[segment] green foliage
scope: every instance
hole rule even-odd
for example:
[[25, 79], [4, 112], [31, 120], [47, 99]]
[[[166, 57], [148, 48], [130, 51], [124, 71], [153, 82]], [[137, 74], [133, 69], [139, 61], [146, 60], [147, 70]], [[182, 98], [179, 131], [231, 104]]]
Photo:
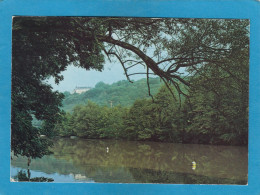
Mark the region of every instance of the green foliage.
[[[101, 46], [96, 44], [95, 40], [85, 40], [85, 44], [81, 44], [81, 40], [75, 39], [72, 36], [77, 36], [75, 32], [69, 32], [63, 29], [70, 29], [76, 26], [69, 18], [39, 17], [14, 17], [13, 21], [12, 46], [12, 119], [11, 148], [15, 155], [25, 155], [33, 158], [40, 157], [48, 153], [48, 146], [50, 146], [50, 142], [39, 138], [40, 132], [52, 137], [52, 131], [56, 122], [60, 119], [61, 112], [60, 108], [63, 95], [56, 91], [52, 92], [52, 87], [44, 82], [47, 78], [54, 77], [57, 84], [63, 77], [60, 73], [65, 70], [68, 65], [72, 63], [76, 63], [80, 66], [86, 69], [93, 68], [97, 70], [102, 70], [104, 59], [101, 53]], [[41, 127], [32, 125], [33, 115], [38, 121], [42, 121]]]
[[116, 139], [121, 136], [121, 132], [124, 127], [123, 124], [123, 118], [126, 118], [127, 109], [120, 106], [116, 106], [112, 108], [105, 106], [99, 106], [95, 103], [89, 101], [85, 106], [76, 106], [74, 109], [72, 114], [68, 113], [65, 115], [63, 120], [56, 124], [56, 132], [58, 135], [65, 136], [77, 135], [77, 136], [89, 138], [112, 138]]
[[138, 100], [134, 103], [134, 105], [130, 108], [128, 117], [125, 122], [125, 134], [129, 139], [140, 140], [166, 141], [171, 142], [181, 142], [180, 138], [181, 128], [180, 119], [179, 102], [175, 102], [171, 94], [167, 88], [164, 85], [155, 96], [154, 101], [146, 99]]
[[74, 117], [73, 119], [70, 113], [67, 113], [62, 115], [62, 119], [58, 122], [56, 124], [54, 131], [53, 131], [55, 135], [66, 136], [71, 136], [75, 135], [74, 128]]
[[[114, 106], [120, 105], [126, 107], [131, 106], [137, 99], [148, 98], [149, 96], [148, 92], [147, 87], [146, 79], [141, 79], [132, 83], [125, 80], [114, 83], [110, 85], [100, 82], [96, 84], [95, 88], [92, 89], [84, 93], [80, 94], [68, 94], [67, 92], [63, 101], [63, 109], [68, 112], [71, 112], [76, 105], [83, 105], [89, 100], [98, 104], [102, 106], [110, 106], [111, 101]], [[161, 86], [162, 83], [158, 77], [156, 78], [150, 78], [150, 88], [152, 94], [156, 94]]]
[[156, 119], [152, 117], [155, 114], [154, 109], [154, 107], [151, 100], [148, 100], [144, 99], [142, 100], [137, 100], [130, 109], [129, 112], [128, 118], [125, 123], [126, 123], [126, 125], [125, 134], [128, 139], [135, 140], [144, 140], [149, 139], [153, 136], [153, 131], [156, 127]]
[[[175, 100], [166, 86], [162, 86], [154, 97], [154, 101], [150, 98], [136, 100], [133, 105], [128, 108], [120, 106], [109, 107], [107, 106], [100, 106], [97, 104], [89, 101], [85, 106], [76, 106], [71, 114], [67, 113], [65, 120], [55, 126], [60, 129], [58, 134], [62, 136], [76, 135], [81, 137], [92, 138], [124, 139], [133, 140], [145, 140], [169, 142], [182, 143], [224, 144], [239, 145], [243, 145], [247, 144], [248, 122], [248, 101], [247, 97], [248, 91], [248, 85], [238, 82], [232, 77], [226, 77], [226, 73], [213, 66], [211, 67], [204, 67], [203, 74], [208, 75], [205, 77], [193, 77], [190, 81], [193, 85], [189, 90], [189, 98], [180, 95], [181, 104], [178, 100]], [[105, 84], [100, 82], [96, 88], [102, 88]], [[188, 90], [182, 85], [180, 84], [182, 92]], [[177, 91], [175, 91], [175, 96], [177, 95]], [[242, 89], [237, 86], [241, 85]], [[120, 84], [117, 88], [121, 88]]]
[[187, 128], [187, 131], [196, 137], [200, 137], [199, 143], [209, 143], [220, 144], [224, 143], [229, 144], [248, 144], [248, 82], [249, 58], [248, 54], [244, 49], [236, 52], [240, 57], [240, 61], [236, 61], [237, 57], [234, 56], [234, 59], [228, 59], [226, 63], [228, 63], [230, 69], [232, 69], [232, 75], [226, 72], [219, 66], [212, 64], [210, 64], [200, 69], [200, 76], [193, 78], [192, 83], [194, 83], [193, 87], [190, 88], [190, 95], [191, 93], [190, 103], [192, 107], [189, 112], [191, 123]]

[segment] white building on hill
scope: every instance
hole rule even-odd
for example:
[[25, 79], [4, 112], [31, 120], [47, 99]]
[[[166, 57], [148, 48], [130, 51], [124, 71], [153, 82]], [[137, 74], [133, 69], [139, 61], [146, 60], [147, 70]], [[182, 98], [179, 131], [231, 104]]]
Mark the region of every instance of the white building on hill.
[[76, 87], [73, 92], [73, 93], [77, 93], [80, 94], [87, 91], [91, 89], [90, 87]]

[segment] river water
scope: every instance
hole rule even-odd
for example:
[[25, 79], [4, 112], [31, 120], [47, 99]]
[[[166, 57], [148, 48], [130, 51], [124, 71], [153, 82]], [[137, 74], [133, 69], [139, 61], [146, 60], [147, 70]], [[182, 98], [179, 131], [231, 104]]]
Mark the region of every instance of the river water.
[[[105, 140], [71, 139], [63, 138], [55, 141], [54, 147], [52, 148], [53, 154], [44, 157], [40, 159], [32, 159], [30, 167], [30, 178], [39, 177], [51, 178], [56, 182], [82, 182], [93, 183], [97, 182], [102, 183], [161, 183], [184, 184], [236, 184], [247, 185], [248, 161], [248, 152], [247, 147], [237, 146], [214, 146], [195, 144], [183, 144], [131, 141]], [[15, 157], [11, 162], [11, 177], [17, 180], [18, 173], [23, 171], [28, 177], [27, 168], [27, 159], [22, 157]]]

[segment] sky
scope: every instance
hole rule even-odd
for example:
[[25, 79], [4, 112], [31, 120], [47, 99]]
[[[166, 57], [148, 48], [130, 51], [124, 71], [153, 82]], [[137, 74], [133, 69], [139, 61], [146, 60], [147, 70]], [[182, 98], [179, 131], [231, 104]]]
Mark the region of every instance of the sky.
[[[76, 67], [72, 65], [68, 66], [66, 71], [65, 71], [61, 74], [64, 76], [64, 80], [59, 83], [59, 85], [55, 85], [54, 78], [50, 78], [47, 82], [48, 83], [53, 87], [53, 90], [57, 90], [61, 92], [66, 92], [64, 91], [72, 92], [75, 88], [76, 87], [95, 87], [95, 86], [98, 82], [102, 81], [107, 84], [111, 84], [120, 80], [126, 80], [126, 76], [124, 75], [124, 71], [120, 63], [109, 63], [107, 62], [104, 66], [104, 70], [101, 72], [94, 70], [86, 70], [82, 68]], [[136, 80], [147, 77], [144, 75], [136, 75], [131, 77], [132, 80]], [[138, 66], [134, 71], [141, 72], [145, 72], [145, 70], [142, 66]]]

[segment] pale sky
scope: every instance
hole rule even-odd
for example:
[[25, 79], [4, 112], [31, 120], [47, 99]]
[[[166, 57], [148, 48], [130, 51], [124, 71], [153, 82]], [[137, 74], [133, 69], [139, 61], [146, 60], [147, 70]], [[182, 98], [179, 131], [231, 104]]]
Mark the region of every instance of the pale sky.
[[[79, 87], [94, 87], [98, 82], [102, 81], [107, 84], [111, 84], [120, 80], [126, 80], [122, 66], [118, 63], [106, 63], [104, 66], [104, 70], [101, 72], [93, 70], [85, 70], [85, 69], [72, 66], [72, 65], [67, 67], [67, 70], [63, 72], [64, 80], [59, 83], [59, 85], [56, 85], [53, 78], [49, 79], [47, 83], [51, 84], [53, 88], [53, 90], [57, 90], [61, 92], [67, 91], [72, 92], [76, 86]], [[145, 76], [147, 75], [135, 75], [131, 77], [132, 80], [136, 80], [147, 77]], [[142, 66], [138, 66], [136, 67], [138, 68], [133, 71], [141, 72], [145, 72], [145, 70]]]

